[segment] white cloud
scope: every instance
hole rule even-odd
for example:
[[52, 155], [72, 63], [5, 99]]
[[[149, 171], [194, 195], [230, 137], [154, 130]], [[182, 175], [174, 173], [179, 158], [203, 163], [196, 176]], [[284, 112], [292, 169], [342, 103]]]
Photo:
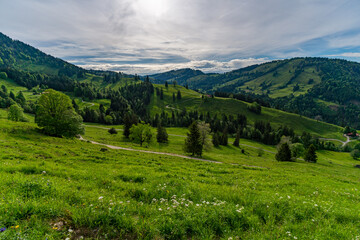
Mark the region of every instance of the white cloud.
[[342, 53], [338, 54], [326, 55], [329, 57], [341, 57], [356, 58], [360, 58], [360, 52], [345, 52], [347, 53]]
[[200, 70], [206, 73], [215, 72], [226, 72], [240, 68], [255, 64], [258, 64], [269, 61], [269, 59], [263, 58], [257, 58], [259, 59], [252, 58], [247, 59], [234, 59], [226, 62], [216, 61], [203, 60], [199, 61], [191, 61], [183, 63], [154, 64], [96, 64], [82, 65], [82, 67], [89, 69], [105, 70], [118, 71], [125, 72], [131, 74], [148, 75], [156, 73], [179, 69], [188, 68]]
[[[158, 69], [163, 69], [166, 64], [177, 66], [204, 61], [208, 61], [208, 69], [231, 69], [230, 64], [239, 64], [236, 59], [258, 59], [266, 56], [271, 59], [298, 56], [315, 56], [336, 48], [360, 47], [359, 34], [360, 19], [357, 15], [360, 11], [360, 2], [356, 0], [341, 1], [335, 0], [274, 0], [270, 1], [258, 0], [136, 0], [64, 0], [60, 1], [50, 0], [13, 0], [1, 2], [0, 15], [0, 28], [5, 34], [33, 45], [50, 54], [84, 65], [98, 65], [106, 62], [127, 65], [135, 65], [132, 69], [138, 69], [141, 64], [152, 69], [158, 64]], [[307, 44], [316, 39], [323, 39], [316, 45]], [[224, 64], [216, 65], [225, 62], [229, 65]], [[233, 58], [235, 63], [230, 63]]]

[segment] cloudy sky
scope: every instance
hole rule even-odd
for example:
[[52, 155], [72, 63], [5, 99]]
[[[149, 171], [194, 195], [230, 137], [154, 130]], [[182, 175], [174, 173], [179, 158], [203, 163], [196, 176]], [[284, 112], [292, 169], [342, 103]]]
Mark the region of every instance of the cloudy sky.
[[206, 72], [223, 72], [254, 64], [272, 60], [302, 56], [315, 56], [341, 58], [360, 62], [360, 1], [354, 0], [177, 0], [0, 0], [0, 31], [14, 39], [20, 40], [36, 47], [45, 52], [73, 63], [88, 68], [113, 70], [128, 73], [148, 74], [186, 67], [199, 69]]

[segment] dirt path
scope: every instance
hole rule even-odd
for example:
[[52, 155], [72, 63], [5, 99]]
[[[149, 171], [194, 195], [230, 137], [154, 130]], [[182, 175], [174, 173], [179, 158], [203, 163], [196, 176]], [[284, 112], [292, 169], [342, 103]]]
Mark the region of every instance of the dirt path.
[[[109, 130], [110, 128], [96, 126], [88, 125], [84, 125], [87, 127], [99, 128], [100, 129]], [[260, 149], [260, 148], [245, 144], [240, 144], [238, 145], [244, 146], [255, 149]], [[183, 135], [171, 134], [167, 134], [170, 136], [174, 136], [186, 138], [188, 136]], [[273, 153], [271, 154], [275, 154], [277, 153], [267, 150], [263, 149], [264, 152]], [[115, 130], [122, 131], [123, 131], [123, 129], [117, 129]]]
[[323, 138], [319, 138], [319, 139], [327, 141], [335, 141], [340, 142], [342, 143], [342, 147], [343, 147], [347, 144], [352, 141], [356, 141], [354, 140], [350, 140], [350, 137], [344, 134], [344, 137], [348, 138], [347, 139], [345, 142], [338, 139], [333, 139]]
[[[161, 152], [152, 151], [135, 149], [116, 146], [100, 143], [94, 141], [90, 141], [86, 139], [85, 139], [81, 136], [80, 136], [79, 140], [89, 142], [93, 144], [107, 147], [111, 149], [123, 150], [130, 151], [145, 153], [161, 155], [164, 155], [177, 157], [194, 160], [200, 161], [213, 163], [220, 164], [224, 164], [224, 162], [221, 162], [212, 160], [197, 158], [183, 155], [171, 153]], [[270, 168], [257, 166], [247, 165], [240, 165], [244, 167], [259, 168], [264, 169], [268, 169]], [[232, 165], [238, 165], [240, 164], [230, 163]]]

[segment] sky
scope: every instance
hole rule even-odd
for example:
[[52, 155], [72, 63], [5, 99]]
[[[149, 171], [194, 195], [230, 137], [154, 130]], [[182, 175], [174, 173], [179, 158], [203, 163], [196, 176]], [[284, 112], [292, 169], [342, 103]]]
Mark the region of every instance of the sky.
[[184, 68], [198, 69], [207, 72], [225, 72], [251, 65], [279, 59], [298, 57], [323, 57], [340, 58], [360, 62], [360, 0], [354, 0], [144, 0], [0, 0], [0, 32], [10, 37], [27, 43], [49, 54], [85, 68], [119, 71], [126, 73], [144, 75]]

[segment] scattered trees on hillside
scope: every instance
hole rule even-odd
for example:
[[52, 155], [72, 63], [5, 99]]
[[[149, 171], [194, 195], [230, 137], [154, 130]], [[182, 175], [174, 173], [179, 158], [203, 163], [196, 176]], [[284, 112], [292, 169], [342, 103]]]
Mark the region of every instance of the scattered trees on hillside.
[[149, 144], [151, 142], [152, 136], [151, 128], [149, 124], [144, 124], [146, 123], [142, 122], [135, 125], [133, 125], [130, 129], [130, 136], [129, 134], [130, 139], [136, 142], [137, 142], [142, 146], [144, 142], [148, 143]]
[[187, 134], [187, 138], [185, 139], [185, 143], [184, 148], [185, 152], [189, 153], [193, 156], [198, 155], [196, 156], [201, 156], [202, 154], [203, 146], [201, 140], [201, 135], [199, 130], [198, 125], [196, 121], [195, 121], [190, 125], [189, 129], [189, 133]]
[[35, 117], [35, 121], [42, 129], [45, 133], [53, 136], [64, 137], [73, 137], [79, 134], [84, 133], [84, 128], [82, 124], [82, 118], [75, 111], [72, 105], [70, 98], [64, 94], [51, 89], [47, 89], [41, 96], [38, 101], [38, 105]]

